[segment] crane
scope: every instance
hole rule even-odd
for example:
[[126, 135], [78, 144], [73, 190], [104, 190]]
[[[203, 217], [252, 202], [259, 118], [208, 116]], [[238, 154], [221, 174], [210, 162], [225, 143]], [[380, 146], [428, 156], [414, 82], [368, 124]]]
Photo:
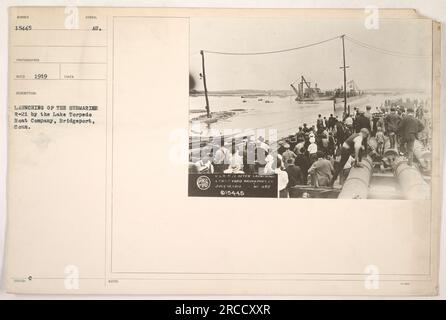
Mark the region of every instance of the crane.
[[[314, 93], [314, 89], [312, 88], [311, 87], [311, 82], [308, 82], [302, 75], [300, 83], [298, 83], [298, 88], [296, 88], [294, 84], [290, 84], [291, 87], [296, 94], [297, 96], [296, 100], [300, 100], [306, 98], [313, 98]], [[305, 93], [304, 87], [304, 83], [307, 88], [306, 92]]]
[[305, 78], [302, 75], [301, 78], [301, 85], [303, 89], [303, 84], [305, 83], [310, 92], [312, 92], [311, 83], [312, 82], [307, 82]]

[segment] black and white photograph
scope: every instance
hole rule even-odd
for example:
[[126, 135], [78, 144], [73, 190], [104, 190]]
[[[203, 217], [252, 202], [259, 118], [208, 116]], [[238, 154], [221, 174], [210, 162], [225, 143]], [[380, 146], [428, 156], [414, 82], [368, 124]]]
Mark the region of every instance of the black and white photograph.
[[430, 182], [432, 139], [431, 97], [432, 71], [431, 24], [422, 19], [382, 19], [378, 20], [350, 19], [331, 20], [276, 18], [212, 19], [194, 18], [190, 25], [189, 196], [360, 199], [430, 199]]

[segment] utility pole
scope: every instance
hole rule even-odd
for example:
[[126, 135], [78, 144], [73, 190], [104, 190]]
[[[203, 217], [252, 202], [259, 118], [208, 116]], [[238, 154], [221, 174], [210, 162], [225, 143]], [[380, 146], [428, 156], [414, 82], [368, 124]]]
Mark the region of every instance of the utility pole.
[[208, 95], [207, 88], [206, 80], [205, 67], [204, 53], [203, 50], [200, 50], [200, 53], [202, 57], [202, 74], [204, 89], [206, 104], [205, 108], [206, 108], [207, 117], [210, 118], [210, 111]]
[[347, 114], [347, 90], [346, 85], [347, 81], [346, 76], [346, 68], [350, 67], [348, 66], [346, 66], [345, 55], [345, 47], [344, 40], [345, 34], [341, 36], [342, 41], [343, 53], [343, 67], [339, 67], [342, 69], [343, 69], [344, 83], [343, 87], [344, 91], [344, 115]]

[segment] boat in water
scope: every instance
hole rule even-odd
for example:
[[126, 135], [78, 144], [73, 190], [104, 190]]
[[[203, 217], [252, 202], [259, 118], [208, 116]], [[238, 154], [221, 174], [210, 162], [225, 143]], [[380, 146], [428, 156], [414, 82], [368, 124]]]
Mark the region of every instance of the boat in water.
[[318, 88], [316, 83], [314, 87], [311, 87], [311, 82], [309, 82], [301, 75], [301, 79], [296, 88], [295, 84], [290, 84], [291, 88], [292, 88], [296, 95], [295, 101], [300, 102], [306, 102], [334, 100], [335, 96], [333, 92], [323, 92]]
[[[344, 100], [343, 88], [339, 88], [335, 90], [331, 91], [323, 91], [318, 87], [316, 82], [313, 88], [311, 85], [311, 82], [307, 81], [304, 76], [301, 76], [300, 82], [297, 85], [297, 89], [295, 83], [290, 85], [296, 95], [295, 101], [302, 103], [316, 103], [320, 101], [334, 100], [336, 104]], [[353, 79], [347, 83], [347, 100], [348, 102], [359, 98], [362, 94]]]

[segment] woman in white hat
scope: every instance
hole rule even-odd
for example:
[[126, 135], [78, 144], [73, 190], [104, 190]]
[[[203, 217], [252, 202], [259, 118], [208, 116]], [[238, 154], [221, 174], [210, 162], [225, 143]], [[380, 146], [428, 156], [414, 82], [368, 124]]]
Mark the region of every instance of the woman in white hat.
[[314, 142], [316, 141], [314, 137], [310, 137], [309, 141], [310, 143], [310, 144], [307, 149], [308, 153], [309, 153], [310, 163], [311, 164], [315, 161], [317, 160], [317, 155], [318, 147], [316, 143]]

